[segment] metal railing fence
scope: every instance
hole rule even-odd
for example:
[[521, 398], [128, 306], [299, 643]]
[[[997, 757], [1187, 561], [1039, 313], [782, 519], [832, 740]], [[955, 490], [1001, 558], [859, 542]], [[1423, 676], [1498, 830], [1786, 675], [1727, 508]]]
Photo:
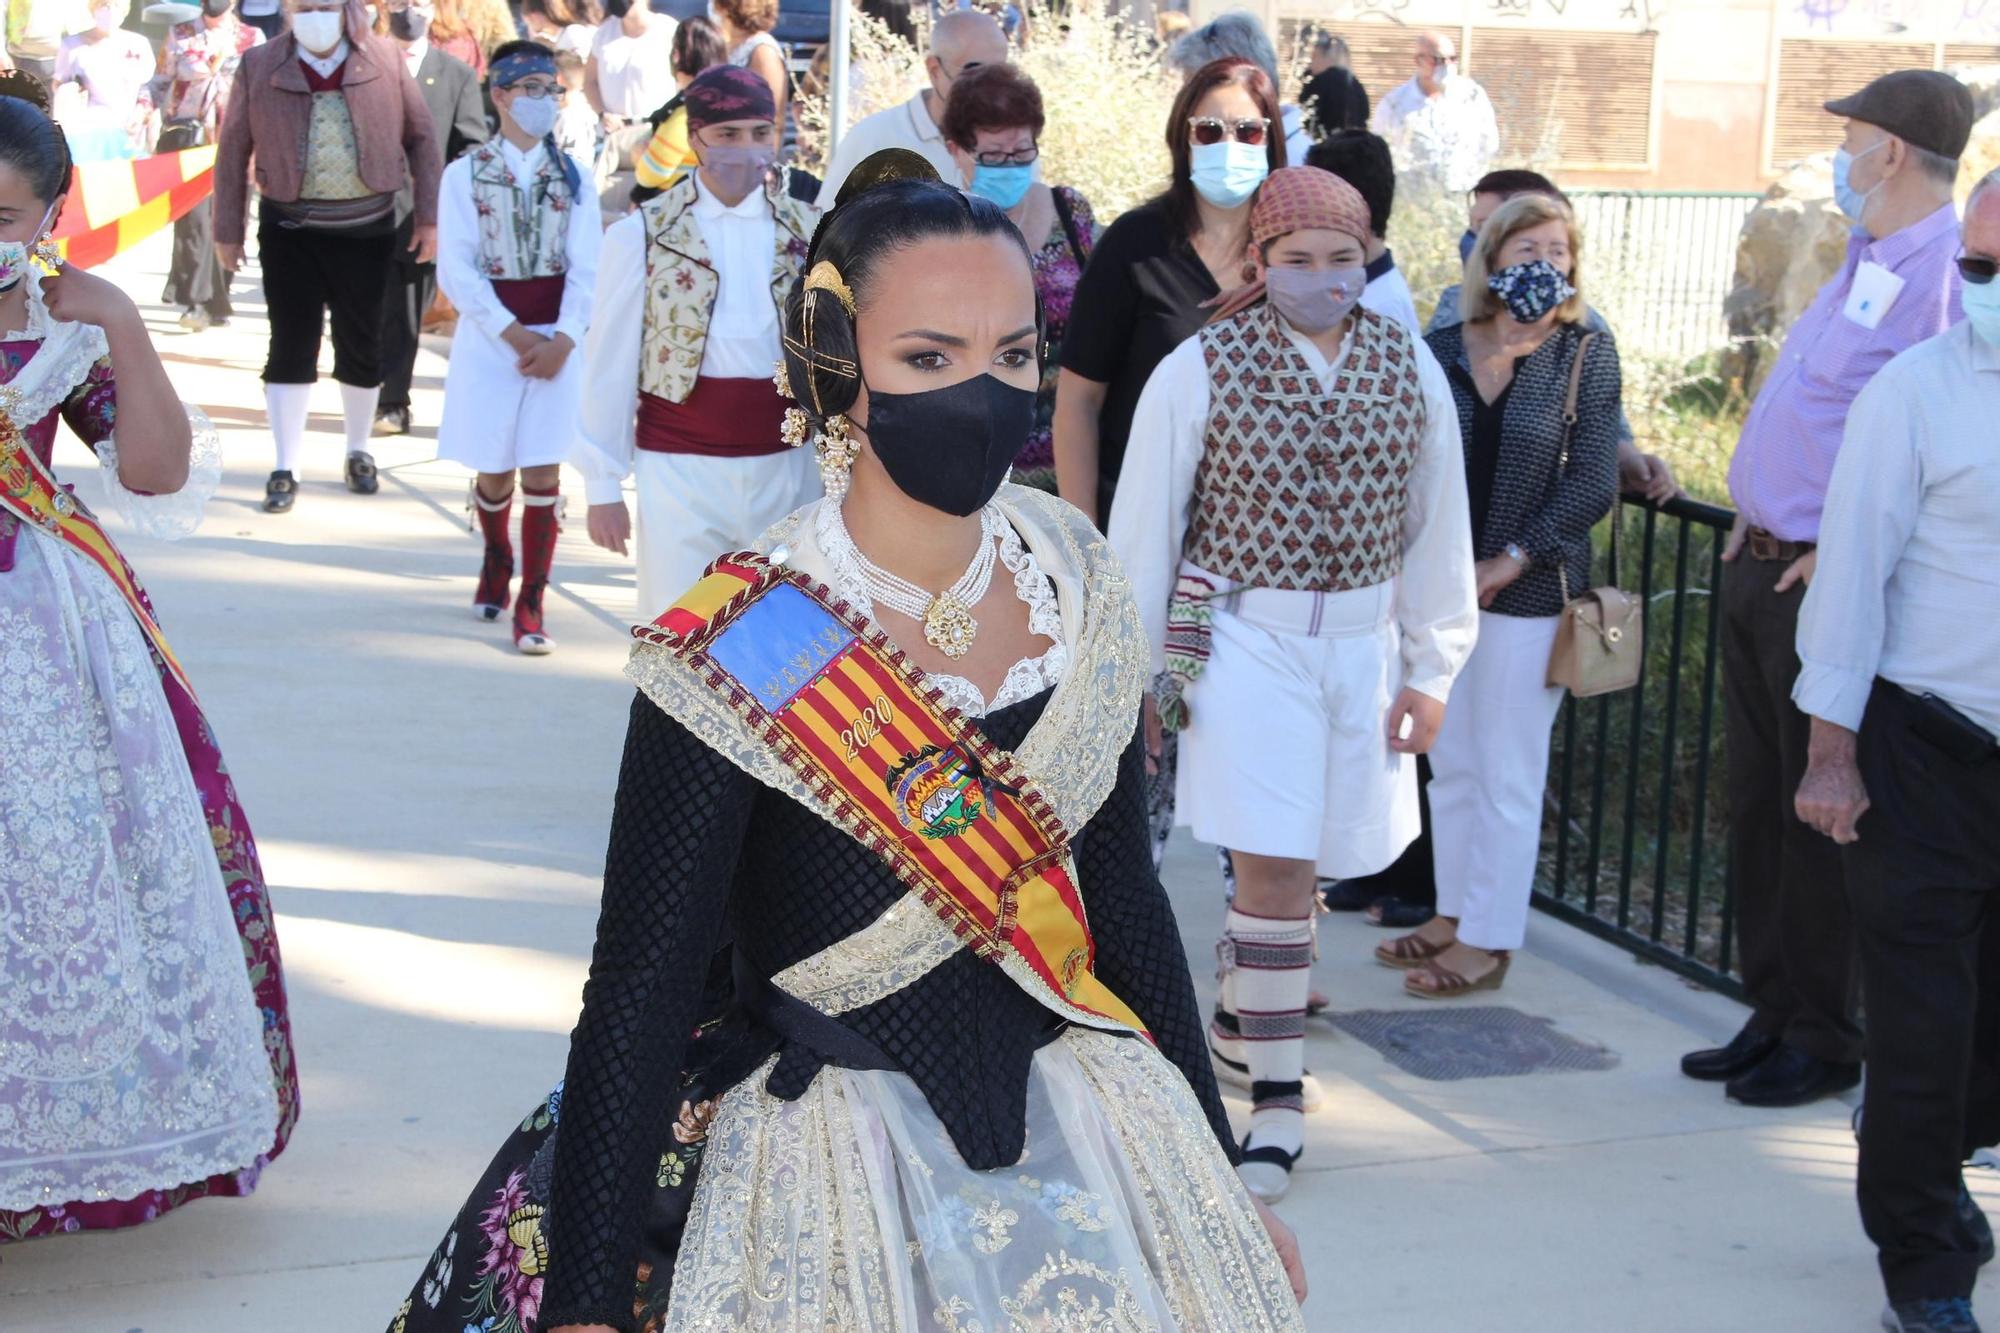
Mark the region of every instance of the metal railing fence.
[[1744, 220], [1763, 196], [1745, 193], [1578, 190], [1569, 193], [1584, 237], [1585, 286], [1590, 301], [1608, 317], [1623, 349], [1684, 361], [1725, 345], [1729, 338], [1723, 303], [1733, 287], [1737, 244]]
[[1641, 599], [1645, 618], [1645, 660], [1637, 687], [1617, 694], [1565, 702], [1554, 734], [1534, 903], [1544, 910], [1715, 989], [1740, 996], [1733, 968], [1722, 731], [1719, 596], [1724, 542], [1734, 517], [1728, 509], [1678, 498], [1662, 506], [1625, 499], [1625, 540], [1614, 582]]

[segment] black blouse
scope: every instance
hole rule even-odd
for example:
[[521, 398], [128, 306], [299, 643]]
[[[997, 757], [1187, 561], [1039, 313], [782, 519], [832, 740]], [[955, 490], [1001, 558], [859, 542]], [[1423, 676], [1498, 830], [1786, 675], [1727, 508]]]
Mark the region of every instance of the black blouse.
[[[797, 802], [756, 782], [641, 695], [633, 705], [606, 860], [604, 897], [582, 1015], [573, 1033], [547, 1222], [551, 1259], [540, 1322], [625, 1325], [631, 1314], [631, 1275], [645, 1195], [654, 1175], [662, 1115], [677, 1085], [688, 1035], [698, 1020], [707, 961], [727, 930], [758, 975], [769, 977], [868, 925], [907, 891], [877, 856]], [[1018, 1162], [1024, 1143], [1028, 1065], [1055, 1017], [999, 969], [962, 950], [911, 985], [836, 1020], [872, 1042], [913, 1078], [968, 1165], [987, 1170]], [[1238, 1154], [1213, 1078], [1180, 933], [1152, 862], [1143, 799], [1144, 760], [1137, 733], [1122, 754], [1115, 786], [1094, 819], [1072, 835], [1072, 850], [1098, 950], [1097, 975], [1144, 1019], [1162, 1053], [1184, 1073], [1231, 1160]], [[1042, 714], [1050, 691], [986, 716], [980, 729], [1002, 749], [1017, 749]], [[766, 1087], [781, 1099], [801, 1096], [824, 1063], [810, 1049], [786, 1047]]]
[[1454, 366], [1449, 373], [1454, 380], [1464, 378], [1472, 392], [1472, 428], [1465, 441], [1469, 509], [1475, 546], [1483, 535], [1491, 507], [1499, 459], [1504, 416], [1512, 388], [1511, 380], [1491, 404], [1482, 399], [1464, 367]]
[[[1499, 556], [1510, 542], [1519, 545], [1532, 561], [1528, 572], [1498, 593], [1489, 611], [1528, 618], [1560, 615], [1564, 606], [1563, 574], [1572, 597], [1590, 588], [1591, 532], [1616, 500], [1621, 374], [1616, 343], [1608, 333], [1596, 335], [1584, 355], [1574, 432], [1565, 427], [1564, 410], [1570, 372], [1585, 330], [1562, 324], [1532, 354], [1518, 359], [1502, 412], [1490, 494], [1483, 519], [1473, 511], [1474, 558], [1484, 560]], [[1477, 399], [1460, 324], [1427, 332], [1425, 339], [1448, 375], [1464, 440], [1475, 441]], [[1469, 497], [1473, 484], [1475, 443], [1466, 449]], [[1562, 463], [1567, 441], [1568, 465]]]
[[1098, 511], [1094, 518], [1105, 529], [1139, 396], [1158, 363], [1202, 326], [1208, 314], [1201, 306], [1219, 293], [1211, 273], [1157, 200], [1124, 213], [1113, 222], [1098, 241], [1075, 290], [1070, 320], [1061, 348], [1061, 368], [1108, 387], [1099, 418]]

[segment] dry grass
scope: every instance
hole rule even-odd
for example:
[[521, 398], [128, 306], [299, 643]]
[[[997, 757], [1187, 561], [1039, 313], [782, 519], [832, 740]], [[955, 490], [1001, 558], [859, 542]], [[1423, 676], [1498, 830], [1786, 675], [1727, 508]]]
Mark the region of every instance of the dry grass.
[[[1170, 165], [1163, 132], [1178, 83], [1163, 66], [1151, 33], [1136, 31], [1090, 7], [1077, 7], [1062, 15], [1042, 2], [1029, 11], [1034, 41], [1015, 55], [1018, 66], [1035, 81], [1043, 96], [1047, 124], [1041, 140], [1043, 178], [1080, 189], [1090, 201], [1101, 225], [1164, 188]], [[925, 79], [921, 55], [879, 24], [856, 13], [851, 29], [852, 58], [861, 75], [849, 110], [850, 122], [907, 100]], [[802, 165], [814, 171], [822, 160], [828, 109], [822, 93], [802, 95], [797, 105]], [[918, 11], [920, 30], [929, 21]]]

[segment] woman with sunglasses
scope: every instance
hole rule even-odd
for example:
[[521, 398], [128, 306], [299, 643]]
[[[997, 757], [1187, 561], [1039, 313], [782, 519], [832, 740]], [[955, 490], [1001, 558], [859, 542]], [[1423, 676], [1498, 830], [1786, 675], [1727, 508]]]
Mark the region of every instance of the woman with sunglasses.
[[1288, 1229], [1231, 1174], [1232, 1132], [1208, 1064], [1179, 928], [1146, 853], [1136, 721], [1146, 648], [1127, 584], [1094, 527], [1065, 503], [1003, 480], [1032, 423], [1041, 331], [1027, 245], [997, 205], [946, 186], [921, 156], [891, 148], [851, 172], [783, 309], [783, 376], [793, 438], [814, 435], [829, 492], [710, 570], [639, 634], [628, 675], [638, 684], [613, 816], [597, 944], [561, 1092], [530, 1114], [493, 1162], [391, 1326], [398, 1333], [461, 1333], [466, 1326], [585, 1333], [642, 1328], [916, 1333], [947, 1329], [1110, 1328], [1296, 1333], [1305, 1282]]
[[996, 203], [1031, 243], [1031, 264], [1045, 319], [1048, 350], [1037, 395], [1035, 423], [1014, 465], [1014, 480], [1052, 493], [1057, 488], [1050, 428], [1056, 400], [1056, 362], [1071, 316], [1076, 289], [1095, 242], [1095, 223], [1089, 201], [1073, 187], [1049, 185], [1040, 178], [1038, 140], [1045, 124], [1042, 97], [1033, 81], [1012, 64], [973, 69], [957, 80], [947, 104], [941, 129], [966, 191]]
[[1277, 92], [1263, 70], [1246, 59], [1223, 59], [1201, 68], [1186, 82], [1170, 113], [1166, 134], [1173, 176], [1162, 195], [1122, 215], [1104, 232], [1076, 289], [1073, 313], [1064, 339], [1052, 436], [1061, 495], [1104, 525], [1108, 520], [1133, 414], [1141, 392], [1158, 363], [1201, 326], [1208, 314], [1203, 304], [1242, 283], [1251, 197], [1268, 172], [1286, 165]]

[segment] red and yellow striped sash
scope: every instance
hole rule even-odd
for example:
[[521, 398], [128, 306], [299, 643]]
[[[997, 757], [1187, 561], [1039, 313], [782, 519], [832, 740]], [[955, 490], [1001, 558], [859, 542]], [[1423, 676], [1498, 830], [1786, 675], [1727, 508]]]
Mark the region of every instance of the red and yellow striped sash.
[[874, 851], [981, 957], [1022, 962], [1060, 1005], [1082, 1019], [1145, 1031], [1143, 1023], [1094, 974], [1095, 951], [1069, 853], [1069, 836], [1053, 808], [1015, 761], [954, 711], [883, 636], [803, 575], [748, 553], [724, 557], [674, 606], [636, 636], [665, 647], [729, 703], [751, 737], [771, 747], [839, 826]]
[[57, 482], [7, 415], [0, 411], [0, 506], [20, 520], [54, 535], [102, 569], [123, 596], [162, 664], [193, 698], [192, 685], [149, 608], [133, 574], [112, 540], [88, 510]]

